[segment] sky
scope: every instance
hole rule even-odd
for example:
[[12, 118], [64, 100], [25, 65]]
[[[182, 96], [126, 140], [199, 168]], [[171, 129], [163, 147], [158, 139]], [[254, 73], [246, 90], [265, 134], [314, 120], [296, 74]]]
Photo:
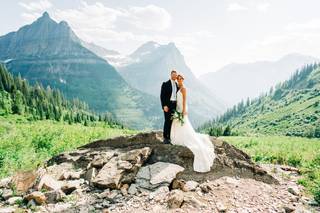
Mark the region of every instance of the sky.
[[287, 54], [297, 53], [320, 57], [320, 0], [315, 0], [2, 0], [0, 4], [1, 8], [0, 19], [0, 35], [15, 31], [25, 24], [29, 24], [41, 15], [44, 11], [48, 11], [51, 17], [57, 21], [66, 20], [78, 36], [85, 41], [93, 42], [108, 49], [113, 49], [124, 55], [129, 54], [145, 42], [154, 41], [163, 44], [174, 42], [184, 56], [187, 64], [197, 76], [209, 72], [213, 72], [230, 63], [248, 63], [263, 60], [276, 60]]

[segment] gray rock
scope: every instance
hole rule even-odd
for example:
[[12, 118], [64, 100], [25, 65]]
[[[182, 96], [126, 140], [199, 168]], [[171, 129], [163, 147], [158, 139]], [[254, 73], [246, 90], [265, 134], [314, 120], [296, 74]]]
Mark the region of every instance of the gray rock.
[[4, 208], [0, 207], [0, 213], [13, 213], [17, 210], [16, 209], [15, 207], [2, 207]]
[[169, 163], [162, 162], [158, 162], [153, 164], [142, 167], [140, 169], [136, 176], [136, 183], [139, 187], [151, 190], [154, 190], [160, 186], [168, 186], [175, 178], [178, 173], [183, 171], [185, 169], [184, 168], [178, 165]]
[[136, 184], [131, 184], [128, 190], [128, 193], [132, 195], [133, 195], [137, 194], [138, 190]]
[[56, 203], [60, 201], [66, 196], [62, 190], [52, 190], [54, 191], [49, 191], [44, 193], [44, 195], [45, 195], [47, 199], [47, 203]]
[[92, 167], [94, 168], [90, 168], [85, 174], [85, 178], [90, 184], [95, 177], [96, 175], [96, 168]]
[[6, 177], [8, 178], [4, 178], [0, 180], [0, 188], [9, 188], [9, 183], [11, 182], [12, 178], [10, 177]]
[[12, 197], [8, 199], [7, 202], [9, 205], [13, 205], [17, 203], [18, 201], [22, 201], [24, 199], [21, 197]]
[[300, 191], [298, 187], [299, 186], [293, 185], [292, 185], [288, 187], [288, 192], [289, 192], [294, 195], [299, 196], [300, 195]]
[[156, 200], [154, 201], [158, 202], [162, 200], [164, 200], [164, 199], [167, 195], [169, 192], [169, 188], [166, 186], [161, 186], [163, 187], [159, 187], [156, 191], [150, 193], [149, 195], [149, 199], [152, 200]]
[[199, 185], [199, 183], [195, 181], [187, 181], [184, 185], [182, 189], [182, 190], [186, 192], [191, 191], [195, 191], [196, 189]]
[[2, 194], [3, 195], [1, 195], [3, 199], [7, 200], [11, 197], [13, 196], [13, 191], [10, 189], [3, 189]]
[[54, 190], [59, 190], [61, 187], [61, 183], [57, 181], [49, 175], [46, 174], [42, 176], [38, 185], [37, 188], [40, 192], [41, 189], [45, 189], [49, 191]]

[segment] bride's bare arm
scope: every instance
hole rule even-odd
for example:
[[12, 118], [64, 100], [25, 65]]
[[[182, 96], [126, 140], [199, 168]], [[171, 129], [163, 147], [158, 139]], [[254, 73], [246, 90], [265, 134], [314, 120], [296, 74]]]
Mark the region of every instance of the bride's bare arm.
[[187, 114], [186, 109], [186, 94], [187, 96], [186, 92], [186, 88], [182, 88], [181, 91], [181, 92], [183, 96], [183, 114], [186, 115]]

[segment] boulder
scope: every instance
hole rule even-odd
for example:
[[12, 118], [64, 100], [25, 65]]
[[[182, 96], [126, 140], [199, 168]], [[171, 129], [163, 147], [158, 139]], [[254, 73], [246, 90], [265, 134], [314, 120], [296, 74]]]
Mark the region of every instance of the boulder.
[[141, 149], [133, 150], [119, 155], [119, 156], [111, 158], [102, 168], [99, 172], [97, 176], [92, 180], [93, 185], [100, 188], [110, 188], [114, 189], [119, 188], [121, 184], [127, 183], [127, 184], [131, 183], [134, 179], [138, 169], [148, 157], [151, 153], [151, 149], [147, 147]]
[[184, 200], [184, 195], [182, 191], [180, 190], [174, 189], [176, 190], [172, 190], [169, 194], [168, 196], [167, 203], [169, 208], [180, 208]]
[[8, 178], [4, 178], [0, 180], [0, 188], [9, 188], [9, 183], [11, 182], [12, 178], [10, 177], [6, 177]]
[[45, 203], [47, 198], [46, 197], [43, 193], [38, 191], [36, 191], [32, 192], [32, 193], [25, 196], [25, 198], [27, 201], [34, 200], [37, 204], [41, 205]]
[[59, 190], [61, 187], [61, 183], [57, 181], [49, 175], [46, 174], [42, 176], [37, 187], [38, 191], [39, 190], [45, 189], [49, 191], [54, 190]]
[[153, 190], [160, 186], [169, 186], [171, 183], [176, 177], [176, 175], [184, 170], [184, 168], [178, 165], [164, 162], [158, 162], [153, 164], [142, 167], [140, 169], [136, 176], [136, 182], [139, 187], [144, 188], [149, 190]]
[[8, 200], [9, 198], [13, 196], [13, 191], [10, 189], [5, 188], [5, 189], [2, 190], [1, 196], [4, 200]]
[[85, 174], [85, 178], [84, 176], [85, 180], [87, 180], [90, 184], [92, 181], [95, 177], [97, 172], [96, 173], [96, 168], [93, 167], [93, 168], [88, 169], [86, 173]]
[[[193, 180], [202, 183], [206, 180], [214, 180], [224, 176], [230, 176], [232, 177], [237, 176], [241, 178], [250, 178], [270, 184], [279, 184], [279, 181], [251, 160], [249, 155], [230, 144], [225, 141], [212, 137], [210, 138], [215, 148], [216, 157], [210, 172], [204, 173], [198, 173], [193, 171], [193, 154], [187, 147], [163, 144], [162, 132], [147, 132], [129, 136], [122, 136], [105, 140], [98, 140], [92, 143], [79, 147], [82, 149], [111, 151], [112, 150], [127, 152], [134, 149], [138, 149], [148, 147], [153, 151], [148, 158], [147, 164], [153, 164], [159, 162], [163, 162], [175, 164], [185, 167], [183, 171], [176, 175], [178, 179]], [[131, 157], [129, 154], [127, 157]]]
[[60, 201], [66, 196], [62, 190], [51, 190], [53, 191], [48, 191], [44, 193], [44, 194], [46, 198], [46, 202], [49, 203], [56, 203]]
[[10, 184], [13, 188], [15, 188], [17, 194], [21, 194], [25, 193], [34, 185], [37, 178], [37, 173], [34, 171], [27, 171], [25, 172], [19, 172], [17, 173], [13, 176], [11, 181]]
[[131, 184], [128, 190], [128, 193], [132, 195], [133, 195], [137, 194], [138, 190], [136, 184]]

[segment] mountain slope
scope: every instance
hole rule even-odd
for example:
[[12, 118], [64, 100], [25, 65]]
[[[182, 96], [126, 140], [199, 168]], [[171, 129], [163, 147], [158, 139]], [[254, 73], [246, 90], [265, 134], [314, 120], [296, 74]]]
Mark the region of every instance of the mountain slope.
[[174, 69], [184, 74], [185, 78], [185, 82], [188, 89], [188, 97], [190, 97], [188, 101], [190, 112], [190, 116], [193, 124], [197, 125], [206, 120], [208, 115], [216, 116], [224, 110], [224, 105], [219, 101], [215, 97], [211, 92], [198, 81], [184, 61], [184, 58], [173, 42], [166, 45], [162, 45], [151, 41], [143, 45], [130, 55], [127, 61], [131, 61], [131, 63], [125, 66], [117, 67], [123, 77], [134, 87], [142, 91], [157, 97], [159, 97], [161, 85], [163, 81], [167, 81], [169, 78], [171, 70]]
[[31, 24], [20, 28], [17, 32], [13, 32], [0, 37], [0, 60], [5, 61], [7, 67], [10, 72], [16, 75], [20, 73], [22, 77], [27, 79], [32, 83], [39, 81], [45, 86], [49, 85], [59, 89], [65, 94], [67, 98], [79, 98], [87, 102], [90, 108], [98, 112], [110, 112], [120, 121], [126, 125], [136, 128], [146, 128], [154, 126], [155, 122], [159, 117], [160, 111], [159, 107], [155, 105], [155, 98], [151, 96], [131, 88], [112, 66], [105, 60], [99, 57], [89, 50], [82, 46], [81, 41], [73, 32], [66, 22], [57, 23], [49, 17], [48, 13], [44, 13], [41, 17]]
[[273, 134], [295, 136], [320, 137], [320, 64], [315, 64], [306, 66], [299, 71], [298, 71], [288, 80], [278, 85], [274, 91], [270, 91], [268, 95], [265, 95], [246, 104], [242, 102], [227, 111], [227, 112], [214, 122], [206, 124], [203, 128], [208, 129], [217, 125], [230, 125], [233, 132], [237, 132], [241, 134], [253, 134], [257, 133], [266, 134]]
[[280, 82], [287, 80], [293, 74], [295, 70], [302, 66], [320, 60], [316, 58], [299, 54], [291, 54], [283, 57], [277, 61], [263, 61], [245, 64], [230, 64], [215, 72], [205, 74], [200, 76], [200, 80], [212, 91], [220, 98], [226, 101], [229, 107], [239, 102], [243, 99], [258, 97], [260, 93], [268, 91], [270, 87], [275, 85]]

